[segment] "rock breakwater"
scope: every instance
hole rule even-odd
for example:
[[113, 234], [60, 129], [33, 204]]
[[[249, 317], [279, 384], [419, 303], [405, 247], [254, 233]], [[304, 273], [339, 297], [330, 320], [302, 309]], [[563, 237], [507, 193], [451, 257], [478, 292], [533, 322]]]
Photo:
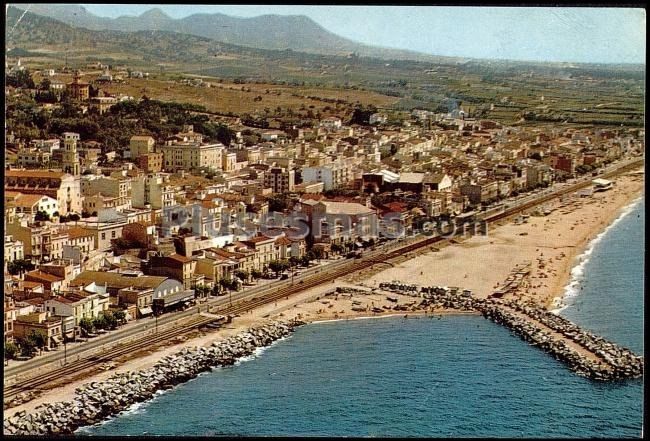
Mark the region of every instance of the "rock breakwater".
[[[644, 358], [635, 354], [629, 350], [581, 328], [576, 324], [537, 305], [493, 299], [478, 299], [471, 296], [465, 290], [439, 286], [421, 287], [397, 281], [380, 284], [380, 289], [391, 291], [399, 294], [423, 298], [418, 308], [442, 308], [463, 311], [473, 311], [481, 313], [484, 317], [506, 327], [524, 340], [547, 352], [557, 359], [567, 364], [569, 368], [578, 374], [595, 380], [608, 381], [642, 377], [644, 369]], [[591, 357], [572, 348], [570, 342], [580, 346], [593, 356]]]
[[294, 320], [286, 322], [273, 322], [257, 327], [206, 347], [186, 348], [172, 355], [164, 357], [149, 369], [133, 372], [127, 372], [116, 374], [101, 382], [92, 382], [76, 389], [73, 401], [42, 404], [33, 413], [19, 412], [13, 416], [4, 419], [4, 435], [61, 435], [73, 433], [77, 428], [95, 424], [128, 409], [132, 405], [153, 398], [157, 391], [168, 389], [187, 381], [214, 367], [232, 365], [240, 358], [251, 355], [257, 348], [268, 346], [275, 341], [291, 334], [295, 328], [303, 324], [300, 320]]

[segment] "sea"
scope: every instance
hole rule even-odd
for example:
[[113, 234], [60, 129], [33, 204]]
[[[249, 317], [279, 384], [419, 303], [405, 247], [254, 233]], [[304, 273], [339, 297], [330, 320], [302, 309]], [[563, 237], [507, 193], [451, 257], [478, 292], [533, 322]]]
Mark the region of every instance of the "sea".
[[[216, 368], [96, 426], [78, 429], [77, 435], [311, 436], [360, 437], [556, 437], [585, 438], [619, 437], [634, 438], [642, 436], [643, 398], [643, 379], [610, 383], [596, 382], [573, 374], [566, 366], [492, 322], [474, 315], [447, 315], [439, 317], [396, 317], [327, 322], [305, 325], [288, 337], [230, 367]], [[578, 257], [564, 301], [566, 306], [557, 313], [642, 355], [643, 351], [643, 319], [645, 199], [641, 198], [626, 208], [621, 216]]]

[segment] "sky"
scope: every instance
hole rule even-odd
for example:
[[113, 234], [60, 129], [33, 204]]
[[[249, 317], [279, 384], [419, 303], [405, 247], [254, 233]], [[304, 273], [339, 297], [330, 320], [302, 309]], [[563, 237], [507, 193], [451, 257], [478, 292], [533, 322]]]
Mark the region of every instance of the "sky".
[[366, 44], [417, 51], [436, 55], [480, 58], [537, 61], [556, 61], [598, 63], [645, 63], [646, 17], [644, 9], [621, 8], [509, 7], [376, 6], [236, 5], [130, 5], [82, 4], [89, 12], [102, 16], [138, 15], [151, 8], [158, 7], [174, 18], [181, 18], [196, 13], [220, 13], [241, 17], [251, 17], [266, 14], [293, 15], [306, 15], [326, 29], [343, 37]]

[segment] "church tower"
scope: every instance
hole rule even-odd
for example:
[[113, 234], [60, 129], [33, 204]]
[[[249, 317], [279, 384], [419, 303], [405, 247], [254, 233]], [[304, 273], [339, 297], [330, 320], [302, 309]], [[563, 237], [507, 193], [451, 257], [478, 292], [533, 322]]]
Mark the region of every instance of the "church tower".
[[77, 143], [80, 138], [79, 134], [71, 132], [64, 132], [64, 148], [62, 162], [63, 168], [63, 172], [71, 174], [74, 176], [80, 176], [80, 164], [79, 155], [77, 149]]

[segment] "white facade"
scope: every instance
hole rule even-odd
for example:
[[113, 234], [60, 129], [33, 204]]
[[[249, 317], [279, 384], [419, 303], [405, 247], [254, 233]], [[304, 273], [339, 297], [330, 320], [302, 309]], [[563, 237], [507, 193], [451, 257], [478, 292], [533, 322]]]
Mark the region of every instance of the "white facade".
[[347, 184], [354, 179], [355, 168], [352, 162], [348, 161], [337, 161], [326, 165], [311, 167], [307, 167], [303, 168], [302, 173], [303, 183], [323, 182], [325, 191], [330, 190]]
[[225, 147], [221, 143], [211, 144], [201, 144], [197, 142], [188, 142], [178, 143], [170, 142], [160, 147], [160, 150], [163, 154], [163, 168], [167, 171], [190, 170], [197, 170], [200, 168], [208, 168], [218, 170], [222, 170], [222, 157]]

